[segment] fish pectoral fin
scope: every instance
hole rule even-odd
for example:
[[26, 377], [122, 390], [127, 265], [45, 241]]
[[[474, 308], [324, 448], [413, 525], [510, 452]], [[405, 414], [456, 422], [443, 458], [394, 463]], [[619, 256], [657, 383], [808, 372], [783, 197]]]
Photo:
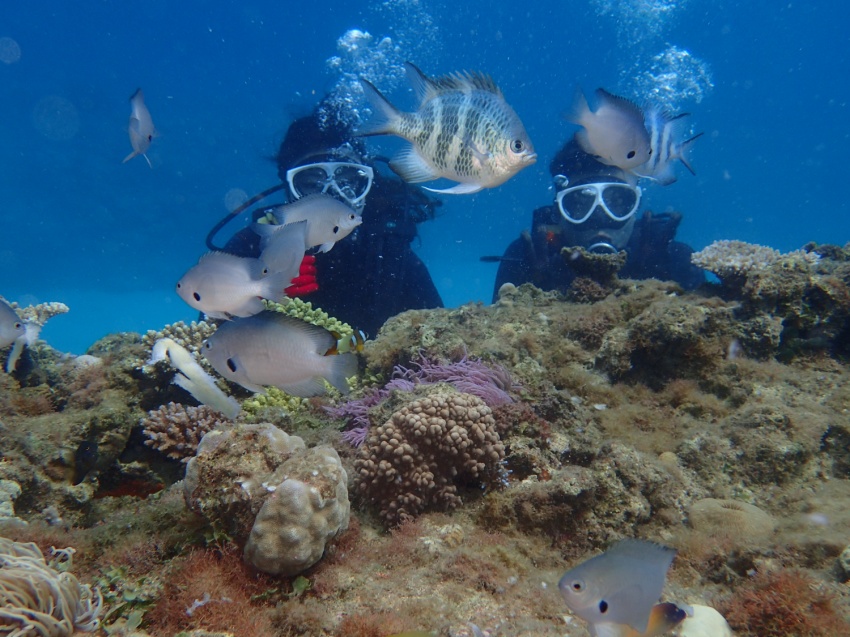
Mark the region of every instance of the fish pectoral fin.
[[440, 176], [424, 159], [414, 147], [410, 146], [398, 153], [390, 162], [390, 167], [403, 179], [409, 183], [416, 183], [433, 180]]
[[330, 251], [336, 243], [334, 241], [330, 241], [320, 245], [318, 251], [322, 253], [326, 253]]
[[128, 128], [129, 132], [135, 133], [141, 136], [141, 124], [139, 119], [135, 117], [131, 116], [129, 120]]
[[122, 163], [126, 163], [141, 153], [136, 152], [135, 150], [129, 154], [123, 159]]
[[460, 183], [455, 186], [447, 189], [436, 189], [425, 187], [426, 190], [440, 194], [470, 194], [478, 192], [484, 188], [476, 183]]

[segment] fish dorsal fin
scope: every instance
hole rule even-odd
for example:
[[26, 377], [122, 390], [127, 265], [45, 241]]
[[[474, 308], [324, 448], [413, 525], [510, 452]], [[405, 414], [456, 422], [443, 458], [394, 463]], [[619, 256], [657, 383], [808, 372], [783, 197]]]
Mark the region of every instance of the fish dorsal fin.
[[640, 107], [634, 102], [624, 97], [615, 95], [602, 88], [597, 88], [595, 92], [598, 102], [596, 111], [604, 104], [616, 105], [626, 112], [628, 112], [633, 116], [638, 118], [642, 125], [644, 121], [644, 114]]
[[331, 332], [323, 327], [305, 321], [301, 319], [283, 313], [270, 310], [267, 310], [255, 316], [263, 320], [270, 320], [304, 334], [310, 340], [313, 345], [311, 349], [320, 355], [325, 355], [331, 347], [336, 344], [336, 340]]
[[427, 77], [420, 69], [410, 62], [406, 62], [406, 67], [408, 78], [421, 104], [446, 92], [457, 91], [468, 92], [474, 90], [486, 91], [498, 97], [503, 97], [502, 92], [490, 76], [479, 72], [458, 72], [443, 76], [432, 78]]

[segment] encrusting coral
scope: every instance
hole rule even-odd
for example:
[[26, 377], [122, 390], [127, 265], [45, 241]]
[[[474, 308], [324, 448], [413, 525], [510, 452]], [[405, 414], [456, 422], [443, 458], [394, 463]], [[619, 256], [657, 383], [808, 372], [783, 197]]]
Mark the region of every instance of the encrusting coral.
[[147, 416], [140, 421], [143, 432], [148, 438], [144, 443], [171, 458], [185, 462], [195, 455], [200, 440], [206, 433], [214, 429], [231, 424], [222, 414], [207, 406], [188, 406], [171, 402], [157, 409], [149, 411]]
[[462, 503], [458, 493], [458, 484], [476, 484], [486, 487], [500, 485], [504, 478], [502, 463], [505, 453], [491, 410], [482, 399], [470, 394], [438, 390], [425, 397], [411, 402], [394, 413], [386, 423], [370, 430], [355, 462], [355, 482], [357, 490], [379, 507], [380, 518], [394, 526], [429, 509], [453, 509]]
[[335, 450], [324, 445], [307, 449], [301, 437], [289, 435], [269, 423], [246, 425], [224, 430], [213, 430], [202, 439], [196, 456], [189, 461], [184, 486], [184, 499], [191, 510], [205, 518], [216, 532], [223, 532], [243, 547], [246, 561], [262, 571], [277, 575], [296, 575], [321, 560], [327, 542], [348, 526], [350, 511], [347, 487], [347, 475]]
[[57, 559], [52, 563], [47, 562], [38, 546], [32, 543], [21, 543], [0, 537], [0, 633], [12, 637], [44, 636], [63, 637], [72, 635], [76, 630], [90, 632], [98, 629], [102, 600], [98, 591], [85, 584], [80, 584], [75, 576], [67, 572], [71, 565], [72, 549], [56, 550]]

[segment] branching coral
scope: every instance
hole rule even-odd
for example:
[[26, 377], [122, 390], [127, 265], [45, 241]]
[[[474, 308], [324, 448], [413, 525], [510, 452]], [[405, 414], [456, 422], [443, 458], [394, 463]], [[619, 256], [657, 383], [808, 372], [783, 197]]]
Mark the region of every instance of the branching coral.
[[248, 422], [258, 422], [268, 418], [268, 410], [282, 411], [288, 414], [294, 413], [304, 408], [308, 404], [308, 400], [300, 397], [290, 395], [276, 387], [269, 386], [264, 393], [257, 393], [242, 402], [242, 408]]
[[387, 422], [370, 431], [355, 462], [356, 489], [379, 507], [381, 517], [389, 524], [397, 524], [433, 508], [453, 509], [462, 503], [457, 491], [460, 484], [494, 486], [502, 483], [503, 473], [501, 464], [505, 454], [490, 408], [478, 397], [468, 394], [439, 390], [426, 397], [412, 402], [395, 412]]
[[66, 571], [70, 568], [72, 549], [56, 550], [57, 559], [48, 564], [38, 546], [32, 543], [20, 543], [0, 537], [0, 634], [16, 637], [44, 636], [61, 637], [72, 635], [76, 629], [88, 632], [96, 630], [99, 624], [98, 617], [101, 611], [102, 599], [98, 591], [87, 585], [80, 584], [76, 577]]
[[170, 458], [186, 462], [195, 455], [199, 443], [204, 434], [214, 429], [230, 424], [222, 414], [207, 406], [187, 406], [171, 402], [155, 410], [149, 411], [147, 416], [140, 421], [143, 431], [148, 438], [145, 443], [161, 452]]
[[319, 308], [313, 308], [312, 304], [297, 298], [286, 298], [283, 303], [276, 303], [268, 300], [264, 300], [264, 306], [268, 309], [279, 312], [301, 319], [309, 323], [321, 326], [328, 330], [344, 336], [350, 336], [355, 331], [352, 327], [345, 323], [329, 315]]
[[166, 326], [161, 331], [148, 330], [142, 339], [143, 344], [151, 349], [159, 339], [167, 338], [172, 340], [197, 356], [200, 351], [204, 340], [216, 332], [217, 326], [213, 323], [209, 323], [205, 321], [187, 323], [180, 321]]

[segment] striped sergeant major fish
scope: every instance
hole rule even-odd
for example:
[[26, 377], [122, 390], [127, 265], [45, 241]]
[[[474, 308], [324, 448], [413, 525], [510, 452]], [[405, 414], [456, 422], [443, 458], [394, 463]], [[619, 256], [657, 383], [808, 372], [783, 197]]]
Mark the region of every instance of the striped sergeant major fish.
[[683, 120], [690, 113], [684, 113], [672, 116], [661, 109], [647, 109], [645, 116], [645, 125], [650, 137], [651, 154], [649, 160], [637, 167], [632, 171], [636, 176], [652, 179], [663, 185], [668, 185], [676, 181], [674, 162], [678, 159], [693, 175], [696, 175], [687, 157], [687, 152], [691, 144], [704, 133], [699, 133], [684, 141], [680, 141], [682, 136]]
[[396, 155], [390, 163], [391, 168], [407, 182], [417, 183], [444, 177], [459, 183], [453, 187], [441, 190], [426, 188], [434, 193], [467, 194], [500, 185], [524, 168], [534, 163], [537, 156], [531, 141], [520, 119], [505, 100], [501, 91], [488, 75], [475, 72], [456, 73], [438, 78], [429, 78], [412, 63], [406, 62], [407, 76], [420, 100], [417, 112], [400, 112], [370, 82], [361, 78], [362, 87], [375, 112], [373, 118], [358, 134], [365, 136], [390, 134], [405, 138], [411, 145]]

